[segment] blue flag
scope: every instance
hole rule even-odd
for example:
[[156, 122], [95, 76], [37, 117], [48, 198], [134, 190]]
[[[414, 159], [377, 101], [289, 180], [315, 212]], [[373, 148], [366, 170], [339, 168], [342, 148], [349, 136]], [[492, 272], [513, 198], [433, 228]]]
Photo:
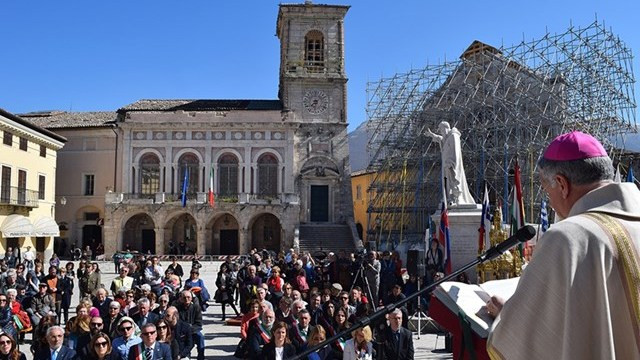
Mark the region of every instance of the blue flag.
[[635, 180], [632, 168], [630, 166], [628, 171], [627, 176], [626, 182], [632, 182], [632, 184]]
[[186, 208], [187, 195], [189, 179], [189, 168], [185, 167], [185, 173], [182, 188], [182, 195], [181, 200], [183, 209], [185, 206]]
[[547, 204], [545, 200], [543, 199], [541, 203], [540, 219], [541, 229], [543, 233], [546, 232], [549, 227], [549, 222], [547, 210]]

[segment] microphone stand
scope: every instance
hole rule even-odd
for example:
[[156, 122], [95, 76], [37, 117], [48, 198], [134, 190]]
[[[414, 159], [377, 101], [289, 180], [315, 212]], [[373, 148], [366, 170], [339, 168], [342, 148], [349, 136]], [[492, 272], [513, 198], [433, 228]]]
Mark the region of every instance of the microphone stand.
[[[338, 339], [346, 334], [348, 334], [357, 329], [368, 325], [372, 322], [384, 316], [392, 311], [426, 293], [433, 291], [437, 286], [446, 281], [454, 279], [460, 274], [477, 265], [493, 259], [502, 254], [507, 250], [520, 243], [509, 238], [498, 245], [489, 249], [485, 253], [480, 255], [475, 259], [460, 268], [445, 276], [439, 280], [398, 302], [389, 304], [368, 317], [364, 317], [356, 321], [351, 327], [340, 332], [320, 343], [289, 359], [296, 360], [304, 358], [309, 354], [318, 350]], [[519, 230], [519, 234], [524, 230], [529, 232], [531, 236], [525, 239], [521, 238], [520, 242], [528, 240], [535, 235], [535, 229], [528, 225]], [[511, 241], [511, 244], [507, 244]]]

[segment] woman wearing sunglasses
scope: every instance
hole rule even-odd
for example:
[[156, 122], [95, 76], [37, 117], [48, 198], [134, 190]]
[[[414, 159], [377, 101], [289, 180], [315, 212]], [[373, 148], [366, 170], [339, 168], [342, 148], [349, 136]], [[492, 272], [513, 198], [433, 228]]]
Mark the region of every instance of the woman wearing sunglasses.
[[112, 347], [110, 339], [108, 335], [102, 332], [101, 332], [93, 336], [89, 344], [89, 351], [87, 355], [80, 360], [104, 360], [109, 359], [112, 351]]
[[0, 336], [0, 360], [27, 360], [24, 354], [18, 350], [16, 342], [12, 337], [5, 333], [1, 333]]
[[178, 360], [180, 355], [179, 345], [177, 341], [174, 337], [168, 324], [164, 318], [155, 322], [156, 327], [157, 331], [157, 337], [156, 341], [169, 345], [171, 350], [172, 358], [174, 360]]

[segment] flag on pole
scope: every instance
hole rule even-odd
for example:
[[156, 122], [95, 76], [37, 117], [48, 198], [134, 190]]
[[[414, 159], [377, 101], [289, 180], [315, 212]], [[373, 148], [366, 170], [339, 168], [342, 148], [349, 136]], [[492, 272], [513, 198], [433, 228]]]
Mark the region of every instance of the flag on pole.
[[181, 200], [183, 209], [185, 207], [186, 207], [189, 178], [189, 171], [188, 167], [185, 167], [185, 171], [184, 176], [182, 188], [182, 195]]
[[444, 248], [443, 254], [444, 256], [443, 263], [445, 271], [445, 274], [449, 274], [452, 270], [450, 254], [450, 242], [449, 231], [448, 212], [446, 202], [446, 196], [442, 205], [440, 222], [439, 233], [439, 244]]
[[621, 183], [621, 176], [619, 163], [616, 168], [616, 170], [614, 178], [614, 182], [617, 183]]
[[535, 238], [529, 241], [529, 244], [533, 246], [537, 245], [540, 235], [546, 232], [549, 227], [549, 222], [547, 208], [547, 203], [545, 199], [542, 199], [540, 207], [540, 221], [538, 226], [538, 230]]
[[627, 175], [626, 182], [629, 182], [634, 183], [635, 181], [635, 180], [632, 168], [630, 163], [628, 174], [627, 172]]
[[546, 232], [548, 230], [549, 226], [549, 222], [547, 208], [547, 204], [545, 200], [543, 199], [541, 203], [541, 210], [540, 215], [541, 227], [542, 233]]
[[[522, 193], [521, 178], [521, 174], [517, 159], [516, 158], [515, 167], [515, 173], [513, 197], [511, 208], [511, 235], [513, 235], [521, 228], [525, 225], [524, 208]], [[520, 256], [524, 258], [524, 253], [522, 243], [520, 243], [519, 246]]]
[[213, 207], [215, 206], [214, 191], [214, 176], [213, 163], [210, 169], [210, 178], [209, 191], [208, 198], [210, 206]]
[[491, 245], [490, 242], [491, 216], [490, 209], [488, 191], [486, 184], [485, 184], [483, 204], [482, 205], [482, 213], [480, 226], [479, 231], [479, 252], [483, 252], [490, 248]]

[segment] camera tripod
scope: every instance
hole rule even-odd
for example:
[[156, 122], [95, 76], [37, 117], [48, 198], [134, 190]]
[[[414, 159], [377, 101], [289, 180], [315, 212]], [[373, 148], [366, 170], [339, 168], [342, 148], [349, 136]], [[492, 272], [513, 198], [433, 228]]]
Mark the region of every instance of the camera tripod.
[[363, 290], [369, 301], [372, 306], [372, 311], [376, 311], [377, 305], [373, 302], [377, 299], [374, 298], [367, 278], [365, 275], [365, 259], [361, 260], [359, 268], [355, 275], [351, 286], [349, 292], [354, 288], [357, 283], [358, 279], [361, 278], [363, 285]]
[[[415, 329], [417, 332], [417, 338], [420, 339], [421, 333], [423, 329], [421, 321], [424, 317], [425, 321], [425, 327], [430, 321], [433, 322], [422, 310], [422, 305], [421, 303], [422, 299], [419, 295], [416, 299], [417, 301], [417, 307], [413, 314], [409, 316], [408, 322], [407, 324], [411, 331], [411, 321], [417, 317], [418, 323]], [[417, 277], [417, 292], [419, 293], [421, 290], [421, 283], [422, 281], [421, 277]]]

